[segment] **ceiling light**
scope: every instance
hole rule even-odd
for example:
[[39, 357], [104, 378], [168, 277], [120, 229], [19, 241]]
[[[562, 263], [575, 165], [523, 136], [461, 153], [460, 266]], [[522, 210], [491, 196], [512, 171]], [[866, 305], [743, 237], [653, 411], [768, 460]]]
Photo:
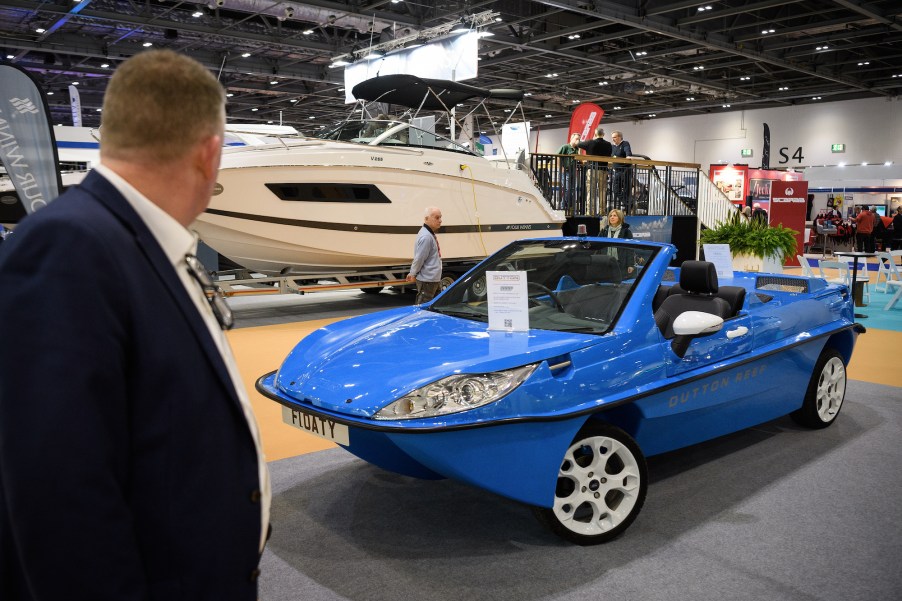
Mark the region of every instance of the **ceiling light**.
[[241, 56], [244, 58], [247, 58], [251, 56], [251, 53], [249, 52], [245, 52], [244, 54], [243, 52]]
[[192, 17], [197, 18], [203, 16], [203, 12], [199, 11], [195, 11], [197, 12], [192, 13]]
[[742, 81], [747, 81], [751, 79], [751, 77], [749, 76], [743, 76], [739, 78], [741, 82]]
[[270, 85], [275, 85], [279, 83], [279, 81], [277, 80], [272, 80], [268, 83], [270, 83]]
[[148, 47], [151, 47], [153, 44], [154, 43], [147, 41], [149, 42], [145, 42], [141, 45], [146, 48]]
[[641, 52], [636, 52], [635, 56], [644, 56], [648, 54], [647, 51], [639, 51]]
[[772, 33], [776, 33], [774, 29], [765, 29], [760, 32], [764, 35]]
[[820, 100], [823, 98], [820, 96], [816, 96], [811, 98], [813, 99], [811, 100]]
[[614, 110], [620, 110], [623, 108], [620, 106], [613, 106]]
[[569, 40], [573, 40], [580, 39], [580, 34], [571, 34], [573, 35], [569, 35], [568, 38]]
[[884, 164], [884, 166], [889, 166], [893, 164], [893, 162], [891, 161], [885, 161]]
[[525, 91], [524, 96], [531, 96], [534, 94], [531, 92], [526, 92]]
[[312, 29], [307, 29], [302, 32], [304, 36], [305, 35], [310, 35], [314, 32], [313, 31]]
[[256, 107], [255, 107], [250, 110], [253, 112], [257, 112], [259, 109]]
[[478, 37], [482, 38], [487, 37], [491, 37], [495, 35], [494, 33], [487, 31], [482, 31], [478, 33]]
[[725, 108], [729, 108], [732, 106], [729, 104], [723, 104], [722, 107]]
[[337, 67], [349, 65], [350, 63], [342, 58], [338, 58], [340, 59], [337, 59], [331, 63], [330, 67]]
[[380, 50], [370, 49], [366, 55], [363, 58], [367, 60], [373, 60], [378, 59], [383, 57], [384, 55]]
[[459, 23], [452, 28], [449, 33], [454, 34], [459, 34], [471, 31], [470, 30], [470, 27], [463, 23]]
[[686, 100], [689, 101], [693, 101], [696, 99], [693, 97], [687, 97]]
[[817, 46], [816, 48], [816, 51], [821, 51], [829, 49], [829, 46], [825, 45], [821, 46]]
[[865, 66], [870, 64], [869, 61], [865, 61], [864, 62], [860, 62], [859, 61], [858, 66]]
[[502, 22], [503, 20], [500, 16], [498, 17], [496, 17], [495, 20], [497, 22]]
[[109, 63], [103, 63], [99, 66], [101, 66], [101, 68], [107, 68], [109, 67]]
[[[6, 59], [11, 60], [15, 58], [13, 54], [8, 54], [7, 56], [6, 54]], [[895, 77], [894, 75], [893, 77]]]
[[601, 81], [597, 84], [602, 86], [606, 85], [609, 85], [609, 82], [607, 81]]
[[307, 117], [309, 118], [307, 119], [315, 119], [315, 116], [311, 115]]
[[77, 81], [73, 81], [71, 85], [76, 86], [80, 85], [79, 84], [79, 82]]
[[545, 118], [551, 118], [552, 116], [551, 114], [547, 114], [546, 113]]
[[656, 114], [653, 113], [648, 115], [650, 118], [656, 117]]
[[96, 110], [96, 112], [102, 112], [102, 108], [98, 108], [94, 110]]
[[49, 91], [45, 94], [47, 95], [50, 96], [48, 95], [53, 95], [54, 93], [53, 91]]
[[577, 104], [578, 104], [582, 101], [575, 99], [574, 100], [573, 98], [572, 103]]
[[504, 112], [507, 113], [511, 112], [511, 109], [504, 109]]
[[704, 68], [704, 66], [700, 65], [693, 67], [693, 70], [703, 70]]
[[653, 94], [654, 92], [654, 90], [645, 90], [644, 94]]
[[397, 4], [401, 2], [401, 0], [391, 0], [392, 5], [393, 4]]
[[547, 76], [545, 77], [549, 78], [558, 77], [558, 73], [550, 73], [545, 75]]
[[789, 87], [787, 86], [782, 86], [778, 88], [778, 91], [784, 91], [789, 90]]
[[234, 95], [234, 94], [230, 92], [225, 95], [228, 97], [233, 97]]
[[35, 29], [35, 32], [39, 34], [45, 33], [46, 29], [42, 28], [38, 27], [40, 28]]
[[867, 166], [868, 164], [867, 162], [863, 162], [862, 161], [861, 166]]
[[289, 103], [297, 103], [298, 101], [298, 99], [290, 99]]

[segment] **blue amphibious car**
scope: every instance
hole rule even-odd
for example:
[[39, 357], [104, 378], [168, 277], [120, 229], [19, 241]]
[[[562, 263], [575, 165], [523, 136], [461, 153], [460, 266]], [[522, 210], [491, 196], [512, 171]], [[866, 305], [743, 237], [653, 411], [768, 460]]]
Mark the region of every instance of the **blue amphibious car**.
[[[713, 264], [688, 260], [678, 269], [669, 267], [676, 250], [671, 245], [599, 238], [554, 238], [517, 241], [484, 260], [429, 304], [379, 312], [334, 323], [301, 340], [277, 371], [259, 379], [257, 390], [283, 405], [284, 421], [334, 441], [361, 458], [387, 470], [423, 478], [451, 477], [534, 506], [539, 519], [559, 535], [578, 544], [604, 543], [629, 527], [643, 505], [648, 482], [645, 457], [677, 449], [790, 414], [798, 423], [815, 428], [828, 427], [839, 414], [845, 391], [845, 370], [862, 327], [854, 322], [849, 289], [817, 279], [760, 273], [736, 273], [731, 281], [718, 282]], [[488, 280], [499, 272], [516, 272], [527, 280], [528, 331], [489, 330]]]

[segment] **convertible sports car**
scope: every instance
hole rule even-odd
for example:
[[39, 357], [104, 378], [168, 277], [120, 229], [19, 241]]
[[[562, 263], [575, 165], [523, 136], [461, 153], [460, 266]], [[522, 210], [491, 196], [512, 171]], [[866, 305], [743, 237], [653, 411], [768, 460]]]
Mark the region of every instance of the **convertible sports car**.
[[[565, 539], [580, 544], [604, 543], [622, 532], [634, 521], [644, 502], [648, 481], [645, 457], [677, 449], [790, 414], [799, 423], [814, 428], [828, 427], [838, 415], [845, 395], [845, 370], [862, 327], [854, 322], [849, 289], [817, 279], [770, 274], [736, 273], [727, 286], [720, 286], [712, 263], [687, 260], [678, 270], [669, 266], [676, 251], [670, 244], [578, 237], [517, 241], [489, 257], [428, 304], [370, 314], [332, 324], [301, 340], [277, 371], [260, 377], [257, 390], [283, 405], [283, 421], [336, 442], [359, 457], [385, 469], [420, 478], [453, 478], [532, 505], [540, 520]], [[528, 331], [489, 330], [489, 317], [500, 315], [496, 283], [498, 275], [526, 278], [526, 293], [519, 296], [521, 315], [528, 315]]]

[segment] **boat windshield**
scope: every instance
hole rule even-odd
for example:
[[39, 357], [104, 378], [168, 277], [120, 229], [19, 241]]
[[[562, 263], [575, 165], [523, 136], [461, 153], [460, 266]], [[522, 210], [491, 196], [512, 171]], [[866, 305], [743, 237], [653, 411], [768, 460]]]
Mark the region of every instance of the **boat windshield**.
[[638, 244], [585, 240], [561, 239], [518, 242], [503, 249], [482, 263], [473, 271], [456, 282], [428, 308], [432, 311], [478, 321], [488, 321], [488, 285], [505, 277], [504, 271], [525, 273], [530, 328], [571, 332], [603, 334], [612, 328], [649, 263], [660, 248]]
[[415, 127], [403, 122], [394, 120], [367, 120], [361, 121], [345, 122], [318, 135], [317, 138], [339, 141], [343, 141], [380, 146], [391, 146], [424, 147], [469, 154], [475, 154], [467, 148], [449, 139], [430, 131]]

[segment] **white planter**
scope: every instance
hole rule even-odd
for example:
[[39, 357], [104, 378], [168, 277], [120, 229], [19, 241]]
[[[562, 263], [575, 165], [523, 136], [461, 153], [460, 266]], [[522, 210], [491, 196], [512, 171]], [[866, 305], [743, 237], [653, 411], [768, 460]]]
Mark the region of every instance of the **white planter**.
[[740, 271], [770, 273], [783, 273], [782, 261], [775, 257], [771, 256], [765, 258], [744, 254], [737, 254], [733, 256], [733, 267], [734, 271]]

